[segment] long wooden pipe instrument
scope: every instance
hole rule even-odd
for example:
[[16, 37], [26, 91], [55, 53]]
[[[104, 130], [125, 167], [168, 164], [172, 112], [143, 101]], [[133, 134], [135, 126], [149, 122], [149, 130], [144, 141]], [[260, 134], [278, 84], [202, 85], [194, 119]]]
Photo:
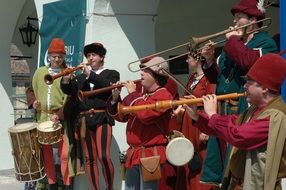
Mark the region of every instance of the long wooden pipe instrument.
[[[203, 102], [202, 98], [195, 98], [193, 99], [173, 100], [169, 100], [157, 101], [157, 102], [153, 104], [149, 104], [133, 106], [123, 106], [123, 105], [119, 103], [118, 106], [118, 113], [121, 118], [125, 115], [131, 113], [138, 111], [147, 110], [154, 109], [152, 110], [157, 110], [174, 108], [179, 105], [183, 105], [185, 104], [189, 105], [201, 103]], [[229, 94], [219, 95], [217, 96], [217, 100], [237, 99], [237, 98], [242, 97], [247, 95], [244, 93], [231, 93]]]
[[[68, 68], [66, 68], [59, 73], [54, 75], [47, 74], [44, 76], [44, 80], [47, 85], [48, 85], [52, 84], [54, 80], [61, 77], [72, 73], [80, 69], [82, 69], [83, 66], [81, 65], [77, 65], [79, 66]], [[86, 65], [90, 65], [90, 63], [86, 63]]]
[[[102, 88], [89, 91], [79, 91], [79, 92], [78, 96], [81, 101], [85, 100], [84, 99], [84, 98], [96, 95], [102, 93], [108, 92], [116, 88], [120, 88], [123, 87], [123, 84], [116, 84], [118, 85], [113, 85], [106, 87]], [[137, 79], [139, 80], [135, 80], [132, 82], [136, 83], [141, 81], [141, 79]]]

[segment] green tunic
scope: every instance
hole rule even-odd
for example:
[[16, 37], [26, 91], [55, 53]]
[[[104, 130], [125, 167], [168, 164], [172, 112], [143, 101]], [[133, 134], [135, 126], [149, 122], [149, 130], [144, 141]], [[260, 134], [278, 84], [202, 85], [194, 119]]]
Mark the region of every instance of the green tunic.
[[60, 78], [54, 80], [52, 84], [51, 85], [47, 85], [44, 80], [44, 76], [49, 73], [48, 72], [48, 67], [44, 66], [37, 69], [33, 77], [32, 84], [34, 92], [36, 97], [40, 102], [41, 106], [40, 109], [41, 109], [36, 115], [37, 121], [40, 122], [46, 121], [50, 120], [50, 113], [59, 109], [63, 106], [67, 98], [67, 94], [66, 96], [62, 91], [60, 87]]
[[[234, 61], [230, 59], [224, 51], [223, 51], [219, 57], [218, 61], [220, 73], [217, 83], [216, 93], [217, 95], [230, 93], [237, 92], [237, 93], [244, 92], [244, 81], [242, 76], [246, 76], [247, 70], [240, 69]], [[245, 45], [251, 49], [260, 49], [262, 54], [262, 55], [268, 53], [277, 51], [276, 45], [272, 39], [268, 36], [267, 32], [260, 32], [255, 34], [253, 38]], [[230, 114], [237, 113], [239, 114], [243, 112], [247, 109], [248, 105], [245, 98], [240, 98], [237, 105], [238, 109], [231, 109], [232, 105], [228, 102], [223, 102], [222, 105], [221, 114]]]
[[[55, 79], [51, 85], [47, 85], [44, 80], [44, 76], [49, 73], [48, 69], [50, 69], [46, 66], [45, 66], [38, 68], [35, 72], [33, 77], [32, 84], [33, 89], [36, 99], [40, 101], [40, 108], [41, 109], [36, 112], [36, 118], [37, 122], [41, 123], [42, 122], [51, 120], [51, 116], [57, 113], [61, 108], [62, 110], [64, 106], [67, 99], [67, 95], [63, 93], [60, 87], [60, 84], [61, 78], [59, 78]], [[38, 184], [38, 189], [44, 190], [48, 189], [47, 186], [47, 181], [45, 180], [41, 180]], [[71, 162], [70, 154], [69, 156], [69, 161], [68, 165], [69, 169], [69, 176], [74, 176], [74, 171]], [[67, 131], [67, 124], [66, 120], [61, 120], [61, 123], [64, 129], [64, 134], [68, 134]], [[66, 144], [67, 148], [70, 153], [70, 144]], [[64, 135], [63, 138], [67, 138], [67, 142], [69, 142], [68, 135]], [[57, 182], [62, 183], [61, 179]]]

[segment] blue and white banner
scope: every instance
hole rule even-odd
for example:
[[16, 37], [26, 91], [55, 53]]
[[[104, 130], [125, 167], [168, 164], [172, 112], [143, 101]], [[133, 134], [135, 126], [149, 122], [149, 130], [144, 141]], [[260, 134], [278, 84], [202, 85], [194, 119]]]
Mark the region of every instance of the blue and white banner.
[[38, 66], [47, 65], [49, 61], [47, 55], [47, 50], [52, 39], [55, 38], [61, 38], [65, 42], [66, 56], [66, 64], [69, 66], [75, 66], [82, 62], [83, 58], [83, 51], [85, 35], [86, 21], [86, 0], [64, 0], [46, 4], [43, 5], [43, 18], [40, 29], [41, 45], [40, 57]]

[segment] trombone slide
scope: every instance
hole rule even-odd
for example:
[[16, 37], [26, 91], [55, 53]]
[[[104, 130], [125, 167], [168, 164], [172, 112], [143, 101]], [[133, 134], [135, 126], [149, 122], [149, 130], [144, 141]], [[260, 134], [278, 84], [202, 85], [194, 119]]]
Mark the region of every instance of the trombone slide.
[[[264, 23], [262, 27], [249, 31], [248, 31], [244, 34], [250, 34], [258, 31], [268, 27], [271, 24], [272, 20], [271, 18], [264, 18], [253, 23], [249, 23], [238, 27], [226, 29], [222, 31], [210, 35], [199, 37], [191, 37], [189, 41], [189, 42], [179, 45], [176, 46], [151, 55], [146, 56], [138, 60], [129, 63], [128, 65], [128, 69], [132, 72], [137, 72], [142, 70], [156, 65], [160, 65], [162, 63], [166, 61], [169, 61], [188, 54], [189, 52], [176, 56], [173, 58], [168, 59], [164, 61], [147, 67], [148, 66], [138, 69], [131, 68], [133, 64], [137, 64], [142, 60], [149, 57], [156, 56], [166, 53], [168, 53], [173, 50], [186, 46], [194, 50], [203, 49], [198, 47], [208, 41], [224, 35], [228, 33], [236, 30], [245, 29], [250, 26], [255, 24]], [[224, 40], [222, 40], [218, 42], [214, 44], [216, 44], [224, 42]]]

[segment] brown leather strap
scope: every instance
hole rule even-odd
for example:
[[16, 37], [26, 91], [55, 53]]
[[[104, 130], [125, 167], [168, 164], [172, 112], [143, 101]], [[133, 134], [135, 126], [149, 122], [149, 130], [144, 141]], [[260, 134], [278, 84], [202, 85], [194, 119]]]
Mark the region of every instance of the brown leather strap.
[[143, 145], [141, 148], [141, 158], [147, 157], [146, 156], [145, 151], [145, 147]]
[[102, 109], [93, 109], [92, 107], [92, 109], [85, 111], [80, 112], [80, 115], [87, 115], [91, 114], [100, 113], [106, 112], [106, 110]]
[[156, 155], [154, 156], [158, 155], [157, 149], [155, 145], [153, 148], [153, 155]]
[[59, 110], [60, 109], [56, 109], [54, 110], [37, 110], [37, 112], [39, 112], [49, 114], [54, 114], [58, 112]]
[[[141, 158], [142, 158], [146, 157], [145, 148], [143, 145], [141, 148]], [[158, 154], [156, 146], [154, 146], [153, 149], [153, 156], [157, 156]]]

